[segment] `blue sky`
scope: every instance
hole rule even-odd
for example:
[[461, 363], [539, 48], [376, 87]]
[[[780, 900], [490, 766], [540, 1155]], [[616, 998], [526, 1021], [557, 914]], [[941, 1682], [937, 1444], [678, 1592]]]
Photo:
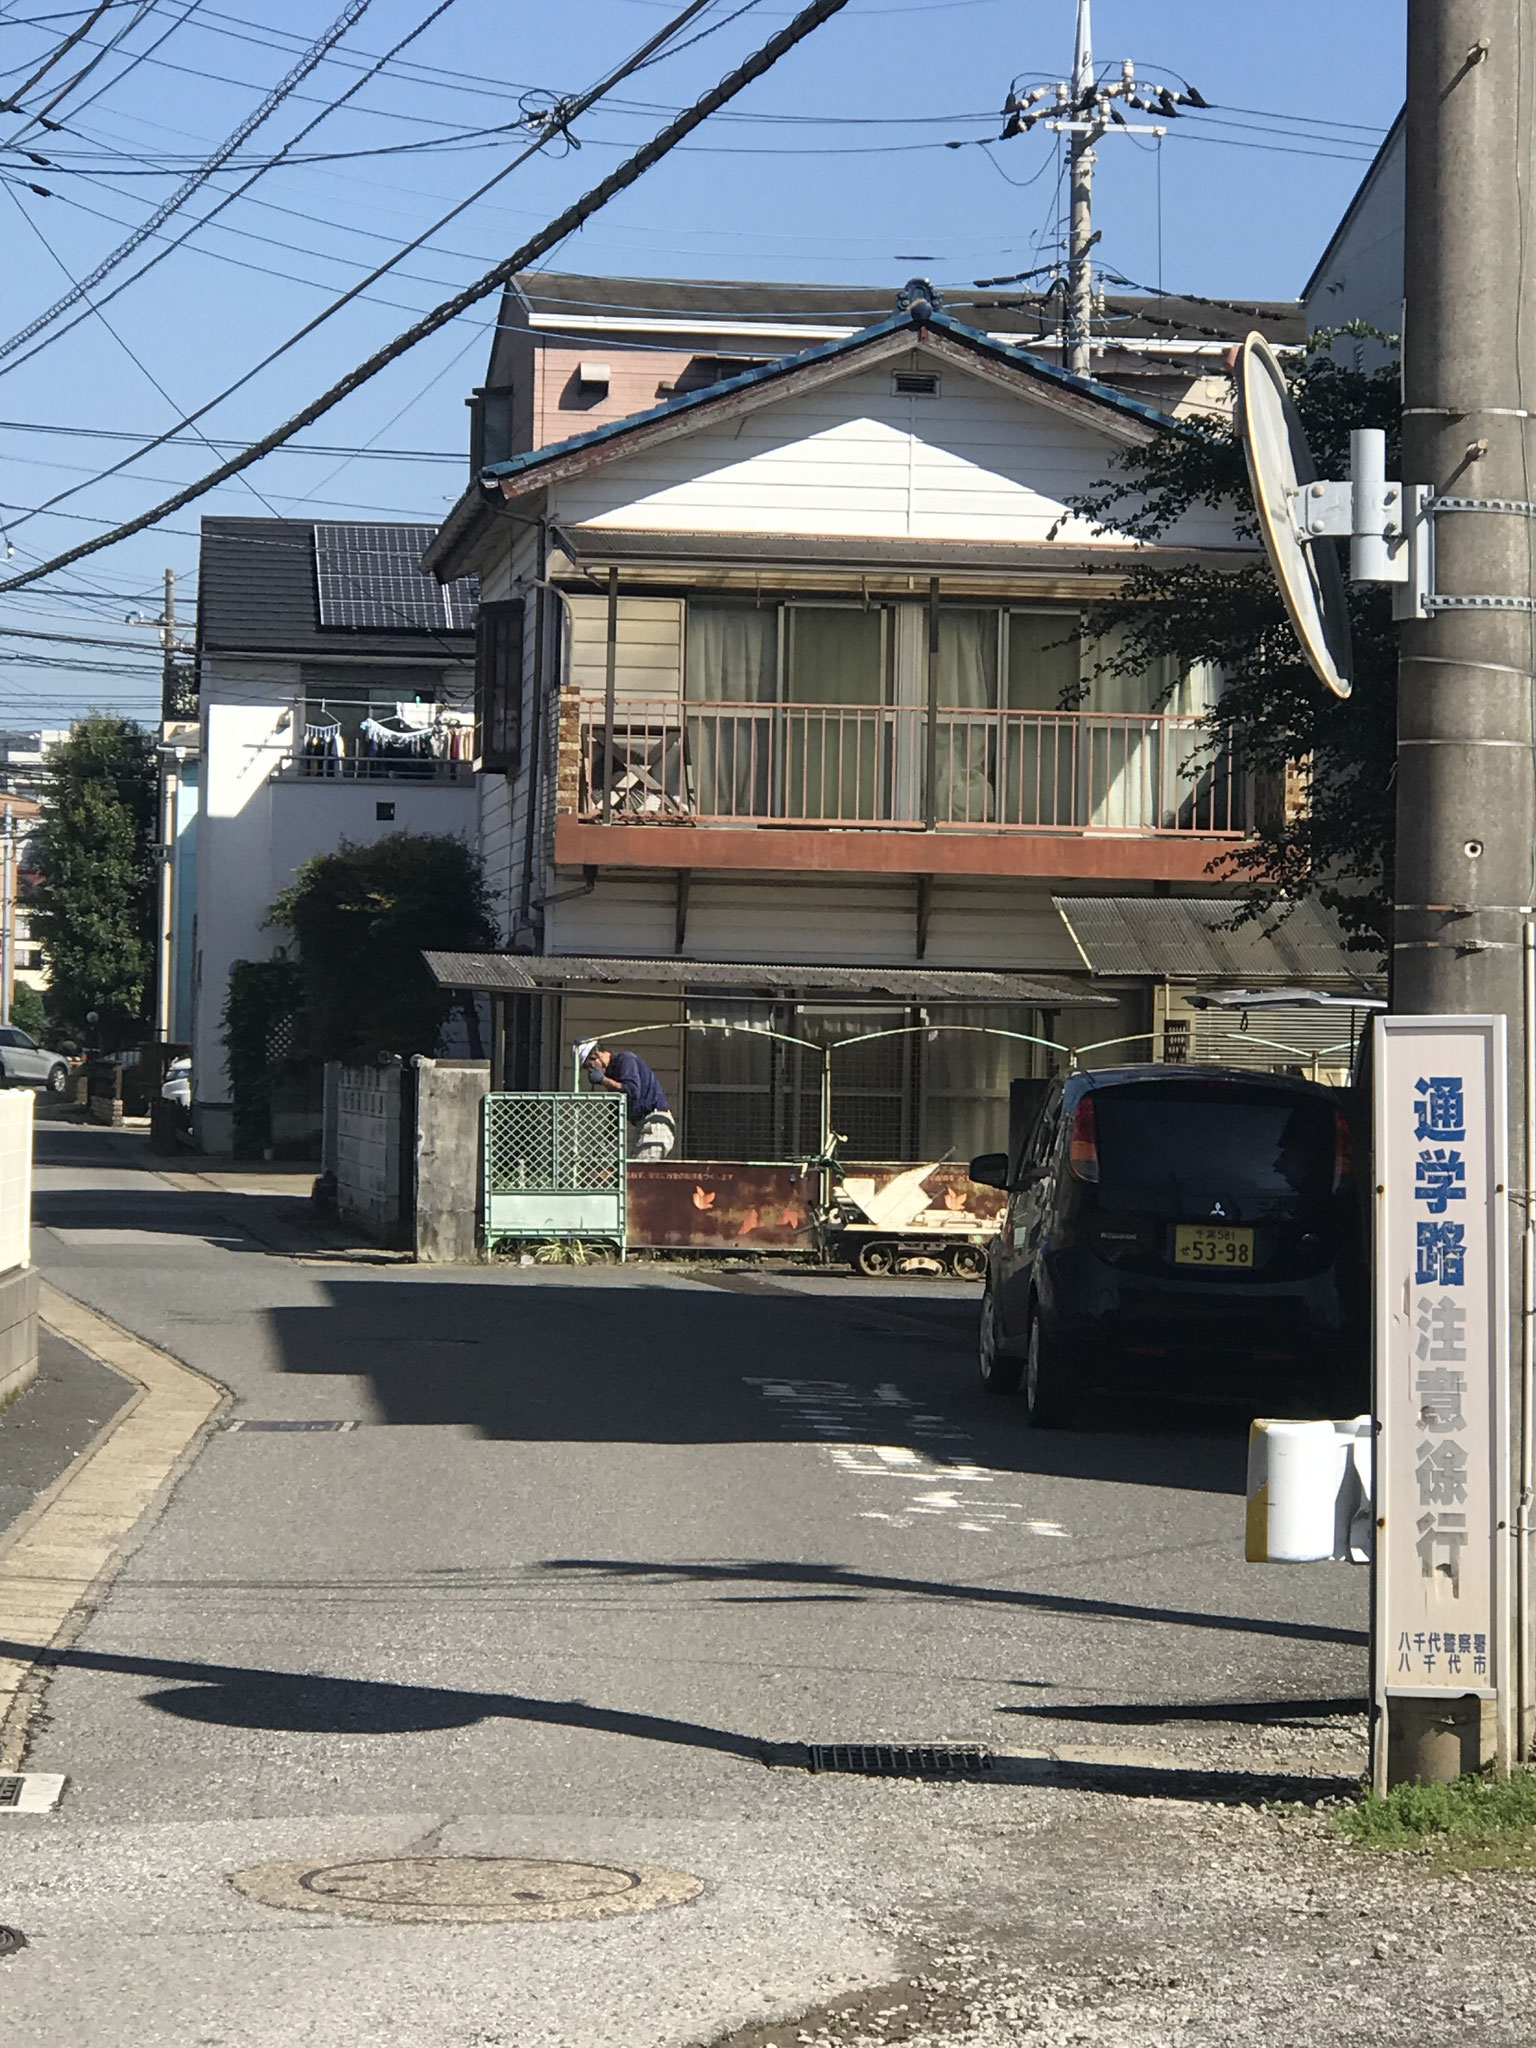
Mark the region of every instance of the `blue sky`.
[[[509, 137], [456, 136], [517, 119], [524, 95], [580, 90], [667, 21], [675, 0], [589, 0], [580, 9], [455, 0], [405, 53], [300, 145], [295, 155], [429, 148], [278, 166], [142, 280], [25, 361], [0, 360], [0, 508], [19, 567], [147, 507], [213, 462], [197, 445], [164, 448], [38, 518], [26, 512], [130, 451], [105, 433], [158, 432], [239, 376], [384, 255], [418, 233], [509, 159]], [[857, 0], [544, 264], [621, 276], [732, 277], [898, 285], [918, 268], [960, 298], [974, 280], [1032, 267], [1053, 255], [1059, 205], [1057, 142], [1045, 132], [984, 148], [1010, 80], [1057, 77], [1070, 66], [1074, 0]], [[1106, 266], [1141, 284], [1235, 298], [1293, 296], [1310, 270], [1403, 96], [1403, 0], [1096, 1], [1093, 38], [1099, 63], [1129, 57], [1151, 78], [1197, 84], [1212, 111], [1184, 117], [1159, 148], [1121, 136], [1101, 147], [1097, 216]], [[45, 82], [53, 90], [120, 32], [124, 39], [54, 109], [54, 133], [0, 116], [4, 262], [0, 343], [31, 321], [143, 220], [240, 121], [341, 10], [342, 0], [121, 0]], [[155, 608], [166, 565], [195, 587], [197, 513], [436, 519], [463, 485], [463, 462], [283, 452], [158, 529], [0, 602], [0, 726], [56, 721], [91, 702], [148, 712], [155, 696], [123, 654], [18, 638], [20, 632], [92, 633], [154, 645], [122, 625], [128, 610]], [[495, 262], [790, 16], [789, 5], [719, 0], [690, 30], [704, 39], [648, 69], [577, 126], [580, 150], [529, 164], [202, 423], [218, 439], [253, 439], [427, 308]], [[466, 393], [483, 375], [491, 301], [384, 372], [305, 436], [311, 443], [463, 454]], [[430, 12], [435, 0], [373, 0], [336, 50], [238, 154], [247, 170], [282, 144]], [[59, 0], [0, 0], [0, 84], [9, 93], [87, 11]], [[205, 213], [246, 174], [225, 169], [161, 232], [170, 236]], [[38, 666], [38, 654], [103, 664], [92, 672]], [[132, 276], [152, 240], [100, 290]]]

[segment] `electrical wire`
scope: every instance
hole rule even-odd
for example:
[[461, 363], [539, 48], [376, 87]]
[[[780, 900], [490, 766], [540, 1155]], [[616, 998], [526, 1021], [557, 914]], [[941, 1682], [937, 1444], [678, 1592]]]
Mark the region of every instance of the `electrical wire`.
[[[424, 232], [399, 249], [371, 272], [333, 300], [302, 327], [271, 351], [240, 377], [194, 411], [178, 420], [172, 428], [148, 442], [134, 455], [127, 456], [101, 473], [101, 481], [131, 466], [138, 457], [151, 452], [173, 434], [203, 417], [251, 381], [271, 364], [350, 303], [453, 220], [544, 148], [547, 142], [598, 100], [614, 85], [630, 74], [636, 65], [666, 43], [708, 6], [714, 4], [714, 0], [689, 0], [678, 15], [627, 59], [576, 100], [567, 104], [558, 120], [532, 141], [527, 148]], [[40, 513], [91, 486], [85, 483], [58, 494], [36, 510]], [[632, 179], [624, 178], [613, 190], [622, 190]], [[678, 131], [685, 134], [699, 124], [695, 121]], [[474, 304], [474, 298], [485, 294], [477, 293], [464, 304]], [[541, 243], [541, 247], [553, 247], [555, 242]], [[839, 5], [846, 4], [846, 0], [839, 0]], [[604, 181], [604, 190], [610, 181]]]
[[32, 73], [22, 86], [0, 103], [0, 112], [15, 111], [24, 97], [89, 31], [114, 4], [116, 0], [99, 0], [97, 4], [84, 22], [58, 44], [41, 66]]
[[347, 0], [343, 10], [328, 29], [203, 165], [115, 250], [109, 253], [65, 296], [0, 345], [0, 362], [14, 353], [90, 292], [185, 203], [277, 108], [297, 84], [321, 63], [329, 50], [364, 13], [372, 0]]
[[[404, 353], [446, 325], [559, 244], [612, 199], [636, 181], [715, 111], [768, 71], [788, 52], [848, 4], [848, 0], [813, 0], [810, 5], [629, 158], [508, 257], [379, 350], [257, 443], [154, 508], [17, 576], [0, 582], [0, 591], [20, 588], [157, 523], [243, 470], [325, 414]], [[662, 37], [675, 35], [680, 19], [669, 24]], [[661, 39], [656, 38], [640, 53], [647, 56]]]
[[[220, 198], [217, 205], [158, 249], [129, 277], [121, 280], [93, 303], [96, 311], [133, 285], [205, 227], [250, 189], [267, 171], [284, 162], [290, 149], [341, 107], [377, 73], [394, 53], [414, 41], [455, 4], [455, 0], [438, 0], [425, 17], [393, 46], [392, 50], [307, 123], [275, 156], [248, 174], [244, 182]], [[49, 338], [59, 339], [87, 316], [82, 314], [56, 331]], [[0, 361], [12, 351], [13, 344], [0, 345]], [[31, 352], [19, 361], [29, 361]]]

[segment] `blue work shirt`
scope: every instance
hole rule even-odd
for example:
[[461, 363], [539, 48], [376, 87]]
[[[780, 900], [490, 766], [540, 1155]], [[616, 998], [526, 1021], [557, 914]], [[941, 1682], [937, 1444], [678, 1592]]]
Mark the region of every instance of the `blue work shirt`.
[[654, 1072], [641, 1058], [632, 1052], [622, 1050], [612, 1053], [606, 1072], [608, 1079], [618, 1084], [627, 1098], [629, 1122], [639, 1124], [650, 1116], [668, 1110], [667, 1098]]

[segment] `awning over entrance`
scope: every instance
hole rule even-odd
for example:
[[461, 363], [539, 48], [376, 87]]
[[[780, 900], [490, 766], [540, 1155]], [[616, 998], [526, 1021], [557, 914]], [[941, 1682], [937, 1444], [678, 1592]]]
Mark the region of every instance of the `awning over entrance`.
[[633, 990], [650, 989], [696, 993], [735, 993], [744, 997], [823, 998], [914, 1003], [1009, 1004], [1052, 1010], [1113, 1008], [1113, 1000], [1081, 985], [1005, 971], [721, 962], [655, 958], [428, 952], [423, 956], [440, 987], [499, 995], [583, 989]]
[[1383, 983], [1367, 966], [1367, 956], [1349, 952], [1335, 916], [1313, 901], [1302, 901], [1272, 928], [1261, 918], [1231, 928], [1238, 905], [1232, 898], [1152, 898], [1054, 897], [1054, 903], [1086, 965], [1095, 976], [1183, 982], [1230, 983], [1246, 989], [1287, 984], [1321, 985], [1342, 991], [1376, 994]]

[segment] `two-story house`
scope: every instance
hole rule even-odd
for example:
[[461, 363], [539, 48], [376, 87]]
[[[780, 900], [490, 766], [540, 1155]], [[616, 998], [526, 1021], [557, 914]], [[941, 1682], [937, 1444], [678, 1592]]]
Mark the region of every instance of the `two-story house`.
[[199, 719], [192, 993], [194, 1128], [203, 1151], [228, 1150], [232, 1115], [222, 1039], [222, 1018], [231, 968], [237, 960], [270, 958], [284, 936], [265, 925], [271, 904], [299, 864], [317, 854], [401, 830], [475, 837], [479, 820], [471, 768], [475, 587], [468, 577], [440, 583], [418, 567], [431, 526], [213, 517], [202, 521], [198, 618]]
[[[834, 1057], [837, 1125], [851, 1157], [898, 1160], [959, 1155], [993, 1140], [1007, 1078], [1057, 1056], [1033, 1039], [1142, 1059], [1169, 1027], [1196, 931], [1209, 939], [1234, 906], [1210, 869], [1245, 833], [1256, 793], [1241, 762], [1210, 750], [1199, 722], [1219, 677], [1111, 673], [1083, 631], [1083, 608], [1150, 551], [1074, 517], [1069, 503], [1164, 423], [1144, 402], [953, 319], [914, 284], [885, 318], [737, 371], [715, 360], [642, 406], [659, 363], [530, 357], [531, 382], [477, 394], [478, 476], [423, 558], [441, 579], [479, 577], [480, 832], [490, 880], [503, 894], [509, 955], [435, 961], [446, 983], [488, 991], [508, 1022], [500, 1063], [514, 1086], [567, 1084], [572, 1039], [633, 1032], [679, 1109], [685, 1153], [774, 1158], [815, 1146], [820, 1048], [857, 1037]], [[1249, 984], [1306, 978], [1358, 983], [1325, 923], [1310, 912], [1279, 951], [1241, 958]], [[1144, 928], [1097, 972], [1081, 898], [1136, 902], [1190, 898], [1181, 927]], [[1253, 559], [1224, 511], [1192, 513], [1155, 558], [1235, 565]], [[549, 420], [588, 389], [608, 403], [622, 365], [625, 411], [551, 442]], [[494, 460], [499, 434], [525, 445]]]

